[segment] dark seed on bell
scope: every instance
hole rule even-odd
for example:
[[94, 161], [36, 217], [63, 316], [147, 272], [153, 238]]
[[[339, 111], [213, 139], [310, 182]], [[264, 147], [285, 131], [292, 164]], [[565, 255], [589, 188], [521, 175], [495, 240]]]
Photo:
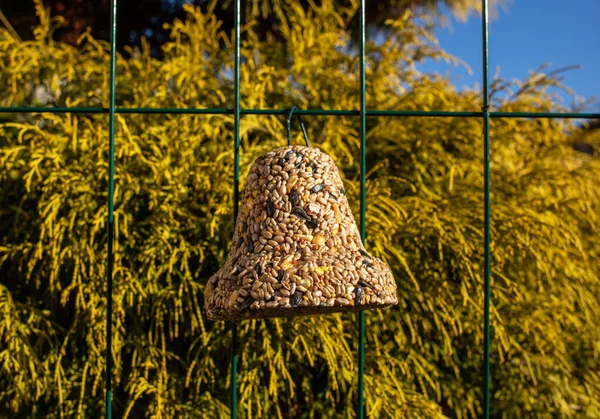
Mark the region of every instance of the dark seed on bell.
[[362, 302], [364, 294], [364, 290], [362, 286], [360, 285], [358, 285], [355, 289], [355, 305], [362, 304]]
[[314, 219], [311, 219], [306, 221], [306, 226], [309, 228], [314, 229], [318, 227], [319, 227], [320, 223], [318, 220]]
[[372, 267], [372, 265], [369, 261], [365, 260], [363, 260], [363, 265], [367, 266], [368, 267]]
[[308, 221], [312, 219], [311, 218], [302, 207], [297, 206], [292, 210], [292, 214], [293, 214], [303, 219]]
[[252, 240], [249, 240], [248, 245], [248, 250], [250, 253], [254, 253], [254, 245]]
[[336, 195], [330, 193], [330, 195], [333, 199], [337, 201], [337, 199], [338, 199]]
[[361, 287], [365, 287], [373, 289], [376, 289], [370, 284], [369, 284], [363, 280], [359, 280], [358, 283]]
[[291, 299], [291, 303], [292, 307], [296, 307], [301, 303], [303, 294], [299, 291], [297, 291], [292, 295]]
[[295, 190], [291, 192], [290, 191], [289, 197], [290, 201], [292, 204], [292, 205], [296, 206], [300, 205], [300, 198], [297, 192]]
[[262, 273], [262, 269], [260, 265], [259, 264], [255, 264], [255, 270], [258, 275], [261, 275]]
[[285, 272], [284, 271], [284, 270], [280, 270], [278, 273], [277, 279], [279, 283], [280, 282], [284, 279]]
[[314, 172], [315, 169], [316, 171], [317, 166], [315, 162], [313, 160], [309, 160], [308, 166], [310, 166]]
[[278, 164], [281, 168], [282, 167], [285, 165], [286, 160], [283, 159], [285, 158], [279, 158], [277, 162], [277, 166]]
[[371, 259], [371, 257], [367, 252], [362, 249], [360, 249], [359, 252], [364, 256], [369, 259]]
[[238, 240], [237, 248], [238, 247], [242, 246], [241, 245], [244, 241], [244, 240], [241, 236]]
[[254, 297], [248, 296], [241, 305], [240, 307], [240, 311], [243, 311], [249, 308], [255, 301]]
[[290, 150], [285, 154], [284, 159], [286, 162], [290, 160], [291, 156], [296, 152], [294, 150]]
[[266, 208], [267, 214], [269, 217], [273, 217], [275, 210], [275, 208], [273, 203], [271, 200], [267, 200], [266, 203]]
[[247, 223], [243, 223], [242, 226], [242, 230], [245, 234], [246, 233], [248, 229], [248, 225]]
[[325, 188], [325, 184], [323, 183], [315, 185], [311, 188], [310, 193], [317, 193], [321, 191], [321, 190]]
[[345, 190], [343, 187], [339, 189], [339, 192], [343, 195], [345, 195]]

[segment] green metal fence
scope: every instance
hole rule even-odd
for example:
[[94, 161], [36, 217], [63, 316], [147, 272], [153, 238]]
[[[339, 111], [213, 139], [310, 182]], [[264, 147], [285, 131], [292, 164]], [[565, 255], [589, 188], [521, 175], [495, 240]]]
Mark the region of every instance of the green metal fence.
[[[484, 144], [483, 154], [484, 164], [484, 243], [484, 282], [483, 286], [484, 304], [484, 362], [482, 366], [484, 381], [483, 397], [484, 417], [489, 419], [490, 405], [490, 294], [491, 290], [490, 265], [490, 231], [491, 211], [490, 188], [490, 145], [489, 126], [490, 118], [551, 118], [600, 119], [600, 113], [506, 112], [491, 112], [489, 103], [488, 34], [488, 0], [481, 0], [482, 12], [482, 65], [483, 69], [482, 110], [473, 112], [436, 111], [366, 110], [365, 0], [360, 0], [359, 9], [360, 110], [324, 110], [318, 109], [296, 110], [299, 115], [360, 116], [360, 233], [364, 242], [366, 231], [366, 117], [371, 116], [394, 117], [482, 117]], [[237, 217], [239, 196], [240, 150], [240, 119], [242, 115], [288, 115], [288, 109], [240, 109], [240, 30], [241, 0], [234, 0], [234, 25], [235, 29], [234, 52], [234, 109], [216, 108], [190, 109], [182, 108], [116, 108], [116, 58], [117, 0], [111, 0], [110, 43], [110, 96], [108, 108], [85, 107], [62, 108], [32, 107], [0, 107], [0, 112], [19, 113], [62, 113], [109, 114], [109, 162], [107, 288], [106, 361], [106, 418], [112, 418], [112, 356], [112, 311], [114, 220], [115, 115], [122, 114], [234, 114], [234, 174], [233, 178], [234, 208], [234, 222]], [[364, 360], [365, 314], [361, 311], [358, 315], [358, 389], [357, 418], [365, 418], [364, 393]], [[231, 323], [231, 379], [230, 400], [231, 418], [237, 418], [237, 326]]]

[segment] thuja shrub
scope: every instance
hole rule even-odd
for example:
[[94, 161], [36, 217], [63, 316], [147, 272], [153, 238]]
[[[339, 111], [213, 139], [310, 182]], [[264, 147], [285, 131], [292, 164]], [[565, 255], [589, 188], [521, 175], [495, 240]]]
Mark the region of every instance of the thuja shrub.
[[[117, 417], [228, 417], [230, 335], [227, 323], [207, 321], [202, 305], [205, 282], [225, 261], [233, 230], [233, 119], [231, 115], [116, 115], [115, 259], [113, 320], [114, 410]], [[399, 305], [389, 310], [367, 312], [365, 397], [368, 417], [478, 417], [482, 414], [483, 358], [483, 195], [482, 124], [479, 118], [367, 118], [367, 249], [390, 265], [398, 285]], [[108, 116], [104, 114], [0, 114], [0, 413], [13, 417], [97, 417], [104, 413], [108, 157]], [[571, 145], [584, 141], [599, 147], [600, 136], [564, 119], [493, 119], [491, 127], [492, 157], [492, 414], [496, 417], [599, 417], [600, 407], [600, 274], [598, 229], [600, 165], [597, 156], [576, 152]], [[357, 398], [356, 315], [336, 315], [242, 322], [239, 327], [239, 417], [354, 417]], [[357, 12], [357, 3], [326, 0], [305, 10], [293, 2], [275, 1], [265, 12], [279, 23], [281, 43], [271, 42], [255, 33], [251, 16], [242, 28], [242, 107], [357, 109], [359, 63], [348, 25]], [[119, 107], [232, 107], [232, 34], [221, 30], [212, 4], [203, 10], [186, 7], [187, 19], [173, 22], [160, 61], [151, 57], [147, 47], [117, 58], [117, 91]], [[77, 48], [52, 41], [52, 32], [61, 19], [49, 17], [38, 2], [39, 23], [32, 41], [23, 42], [0, 30], [0, 105], [107, 106], [109, 46], [85, 35]], [[384, 41], [367, 44], [367, 105], [369, 109], [476, 110], [481, 106], [479, 90], [456, 91], [446, 77], [419, 73], [414, 66], [426, 59], [454, 60], [439, 48], [431, 35], [432, 23], [416, 11], [386, 22]], [[357, 117], [305, 117], [311, 143], [331, 155], [341, 170], [354, 214], [358, 215], [359, 125]], [[492, 104], [499, 111], [564, 111], [551, 89], [560, 88], [560, 76], [539, 71], [519, 82], [492, 81]], [[241, 122], [241, 182], [254, 158], [285, 143], [285, 120], [276, 116], [243, 115]]]

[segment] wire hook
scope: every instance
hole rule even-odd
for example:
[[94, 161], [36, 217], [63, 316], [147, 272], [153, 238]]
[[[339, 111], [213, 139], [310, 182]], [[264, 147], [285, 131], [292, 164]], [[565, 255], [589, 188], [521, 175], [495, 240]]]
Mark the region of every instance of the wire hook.
[[[288, 115], [287, 120], [287, 134], [288, 146], [291, 146], [291, 121], [293, 117], [294, 111], [298, 109], [296, 106], [292, 106]], [[305, 141], [307, 147], [310, 147], [307, 132], [302, 120], [300, 114], [296, 114], [297, 117], [302, 130]]]

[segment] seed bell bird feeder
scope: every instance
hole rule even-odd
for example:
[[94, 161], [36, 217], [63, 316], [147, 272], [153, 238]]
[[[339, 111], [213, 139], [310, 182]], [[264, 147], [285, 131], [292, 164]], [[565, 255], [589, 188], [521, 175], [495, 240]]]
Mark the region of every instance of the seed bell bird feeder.
[[251, 167], [242, 195], [231, 248], [225, 265], [209, 279], [205, 292], [205, 302], [208, 318], [214, 320], [224, 319], [233, 320], [341, 312], [385, 307], [397, 304], [396, 286], [393, 276], [384, 262], [370, 255], [363, 246], [359, 232], [349, 206], [337, 167], [330, 157], [316, 148], [310, 147], [303, 123], [297, 113], [307, 146], [291, 146], [290, 123], [294, 107], [287, 120], [288, 146], [273, 150], [258, 158]]

